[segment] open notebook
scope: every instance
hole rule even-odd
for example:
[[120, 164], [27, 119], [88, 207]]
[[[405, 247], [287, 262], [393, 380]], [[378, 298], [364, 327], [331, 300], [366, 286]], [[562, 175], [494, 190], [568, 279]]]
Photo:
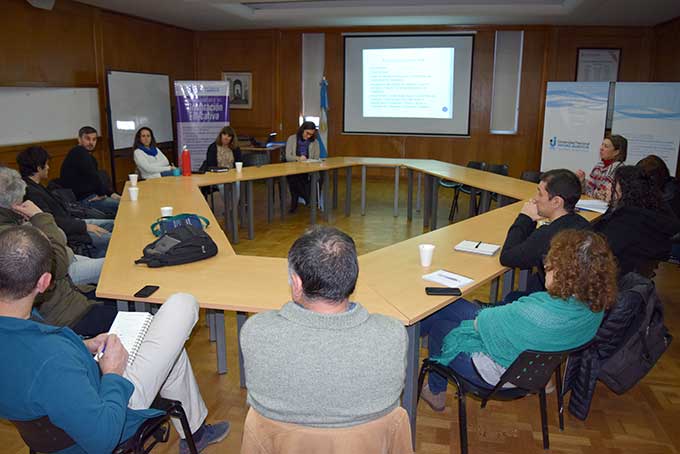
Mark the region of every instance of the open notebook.
[[129, 355], [128, 361], [128, 365], [132, 365], [137, 355], [143, 341], [150, 327], [153, 317], [152, 313], [144, 312], [124, 312], [122, 311], [117, 313], [116, 317], [109, 331], [109, 334], [114, 334], [118, 336]]

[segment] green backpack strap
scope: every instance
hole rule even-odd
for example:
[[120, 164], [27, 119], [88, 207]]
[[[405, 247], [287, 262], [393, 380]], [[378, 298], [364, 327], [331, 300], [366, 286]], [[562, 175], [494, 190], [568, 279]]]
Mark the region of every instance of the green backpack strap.
[[196, 217], [204, 224], [204, 228], [206, 228], [210, 225], [210, 221], [205, 217], [197, 214], [186, 213], [182, 213], [177, 215], [171, 216], [159, 217], [155, 222], [151, 224], [150, 228], [153, 235], [159, 238], [162, 234], [161, 227], [162, 222], [168, 220], [172, 221], [177, 220], [181, 220], [186, 219], [190, 217]]

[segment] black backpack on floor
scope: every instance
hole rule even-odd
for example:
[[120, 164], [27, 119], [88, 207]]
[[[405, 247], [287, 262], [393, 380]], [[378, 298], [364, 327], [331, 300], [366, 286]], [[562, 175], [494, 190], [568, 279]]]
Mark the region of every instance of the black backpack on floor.
[[193, 262], [209, 258], [216, 255], [218, 251], [217, 245], [206, 232], [191, 225], [184, 225], [164, 234], [156, 240], [145, 247], [141, 258], [135, 261], [135, 264], [146, 264], [152, 268], [175, 265]]

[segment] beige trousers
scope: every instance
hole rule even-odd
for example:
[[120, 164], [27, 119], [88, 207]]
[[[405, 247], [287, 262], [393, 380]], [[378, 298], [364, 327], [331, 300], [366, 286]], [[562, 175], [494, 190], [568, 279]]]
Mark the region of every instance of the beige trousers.
[[[184, 347], [198, 318], [199, 307], [194, 297], [188, 294], [178, 293], [171, 296], [161, 307], [155, 316], [133, 364], [128, 366], [123, 375], [134, 384], [135, 388], [128, 405], [133, 409], [147, 409], [159, 393], [164, 398], [180, 401], [186, 413], [192, 433], [196, 432], [207, 416], [207, 409], [199, 390], [190, 362]], [[173, 425], [183, 439], [184, 435], [179, 421], [173, 419]]]

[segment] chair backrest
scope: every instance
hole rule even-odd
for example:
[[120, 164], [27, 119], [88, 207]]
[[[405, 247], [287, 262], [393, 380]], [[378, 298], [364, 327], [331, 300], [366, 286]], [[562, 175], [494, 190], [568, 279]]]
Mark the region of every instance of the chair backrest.
[[11, 421], [15, 426], [26, 444], [32, 451], [43, 453], [49, 453], [61, 451], [75, 444], [74, 440], [65, 432], [51, 422], [48, 416], [44, 416], [40, 418], [28, 421]]
[[489, 172], [501, 175], [507, 176], [509, 173], [509, 166], [506, 164], [488, 164], [485, 170]]
[[407, 413], [402, 407], [398, 407], [388, 414], [373, 421], [349, 427], [327, 429], [304, 426], [272, 420], [261, 415], [251, 407], [246, 418], [240, 454], [285, 454], [305, 452], [309, 453], [342, 452], [378, 452], [388, 454], [412, 453], [410, 424]]
[[243, 166], [246, 167], [255, 166], [259, 166], [269, 164], [271, 160], [269, 152], [242, 152], [242, 158]]
[[556, 368], [562, 364], [569, 354], [586, 348], [591, 345], [591, 341], [585, 344], [572, 349], [554, 352], [544, 352], [529, 350], [522, 352], [518, 357], [507, 369], [491, 392], [483, 399], [488, 400], [507, 383], [512, 384], [530, 393], [535, 393], [545, 388], [545, 387]]
[[487, 170], [487, 163], [483, 161], [468, 161], [467, 165], [465, 165], [469, 168], [471, 168], [479, 170]]
[[539, 183], [542, 172], [538, 171], [534, 171], [529, 170], [522, 172], [520, 179], [526, 181], [534, 182], [535, 183]]

